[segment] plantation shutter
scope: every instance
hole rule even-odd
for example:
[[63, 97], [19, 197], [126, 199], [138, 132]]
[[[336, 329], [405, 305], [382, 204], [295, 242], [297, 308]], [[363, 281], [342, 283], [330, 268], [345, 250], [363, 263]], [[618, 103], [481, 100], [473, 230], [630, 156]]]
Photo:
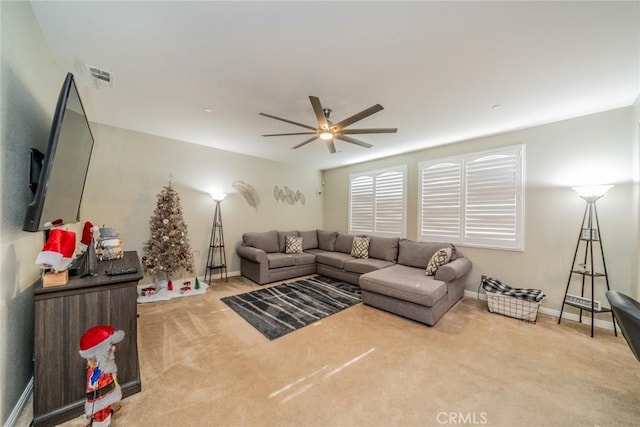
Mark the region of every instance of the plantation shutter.
[[461, 196], [462, 190], [461, 161], [457, 162], [438, 163], [432, 165], [420, 164], [420, 186], [421, 202], [419, 231], [421, 237], [425, 240], [445, 241], [455, 243], [461, 242]]
[[372, 232], [387, 235], [402, 236], [404, 229], [404, 174], [397, 171], [389, 171], [376, 176], [375, 181], [375, 226]]
[[418, 236], [420, 240], [448, 242], [466, 245], [501, 249], [524, 250], [524, 235], [523, 168], [524, 146], [520, 145], [502, 149], [427, 162], [419, 163]]
[[518, 191], [520, 184], [520, 154], [512, 151], [476, 158], [466, 163], [465, 226], [465, 241], [471, 243], [479, 243], [511, 247], [518, 238]]
[[349, 229], [349, 234], [372, 234], [384, 236], [391, 236], [404, 237], [406, 228], [406, 166], [371, 172], [350, 176]]
[[373, 203], [374, 199], [373, 184], [374, 181], [372, 176], [359, 176], [351, 179], [350, 188], [350, 221], [349, 228], [353, 234], [370, 232], [373, 228], [374, 221], [373, 220], [374, 207]]

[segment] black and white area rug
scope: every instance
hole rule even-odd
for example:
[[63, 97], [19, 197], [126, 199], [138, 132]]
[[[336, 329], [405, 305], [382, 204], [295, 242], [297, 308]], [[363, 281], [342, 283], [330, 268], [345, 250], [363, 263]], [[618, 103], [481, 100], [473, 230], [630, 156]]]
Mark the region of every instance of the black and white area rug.
[[322, 276], [316, 276], [311, 278], [274, 286], [238, 295], [222, 298], [221, 300], [263, 334], [271, 340], [282, 336], [361, 302], [360, 288], [355, 285]]

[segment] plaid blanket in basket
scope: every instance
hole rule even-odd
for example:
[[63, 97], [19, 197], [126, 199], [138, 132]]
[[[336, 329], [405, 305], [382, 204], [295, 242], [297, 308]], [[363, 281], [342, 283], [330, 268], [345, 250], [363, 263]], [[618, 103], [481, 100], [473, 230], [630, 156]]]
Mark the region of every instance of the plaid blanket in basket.
[[541, 290], [524, 288], [513, 288], [503, 283], [496, 279], [483, 276], [482, 279], [482, 286], [485, 291], [506, 295], [525, 300], [539, 302], [545, 297]]

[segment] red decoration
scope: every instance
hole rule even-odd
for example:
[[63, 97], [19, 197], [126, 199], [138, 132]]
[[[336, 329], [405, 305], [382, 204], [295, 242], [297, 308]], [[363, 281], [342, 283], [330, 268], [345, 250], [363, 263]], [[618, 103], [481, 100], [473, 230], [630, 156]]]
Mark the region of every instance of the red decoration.
[[173, 291], [173, 285], [171, 280], [169, 280], [168, 283], [167, 288], [169, 291]]

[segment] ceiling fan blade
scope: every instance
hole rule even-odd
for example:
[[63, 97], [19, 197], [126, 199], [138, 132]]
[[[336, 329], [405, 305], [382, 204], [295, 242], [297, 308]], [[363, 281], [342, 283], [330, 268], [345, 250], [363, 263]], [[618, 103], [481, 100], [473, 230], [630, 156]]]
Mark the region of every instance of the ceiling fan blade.
[[344, 135], [335, 135], [334, 138], [337, 139], [347, 142], [351, 143], [367, 148], [371, 148], [373, 145], [370, 144]]
[[316, 134], [315, 136], [312, 137], [293, 147], [292, 148], [292, 149], [296, 149], [301, 147], [319, 138]]
[[275, 116], [261, 112], [260, 115], [267, 117], [285, 122], [299, 126], [315, 131], [316, 131], [316, 128], [303, 124], [286, 119]]
[[319, 98], [314, 96], [309, 96], [310, 100], [320, 128], [327, 128], [328, 126], [327, 119], [324, 113], [324, 111], [321, 105]]
[[397, 132], [397, 128], [370, 128], [368, 129], [345, 129], [340, 132], [343, 134], [364, 134], [385, 133], [395, 133]]
[[289, 133], [271, 134], [267, 134], [261, 135], [264, 137], [282, 136], [297, 135], [309, 135], [317, 133], [315, 132], [299, 132], [297, 133]]
[[372, 106], [341, 121], [337, 123], [332, 126], [333, 127], [341, 129], [346, 127], [373, 114], [377, 112], [382, 110], [384, 108], [379, 104], [375, 104], [377, 105]]
[[329, 150], [332, 154], [336, 152], [335, 144], [334, 143], [333, 139], [329, 139], [331, 140], [327, 140], [327, 146]]

